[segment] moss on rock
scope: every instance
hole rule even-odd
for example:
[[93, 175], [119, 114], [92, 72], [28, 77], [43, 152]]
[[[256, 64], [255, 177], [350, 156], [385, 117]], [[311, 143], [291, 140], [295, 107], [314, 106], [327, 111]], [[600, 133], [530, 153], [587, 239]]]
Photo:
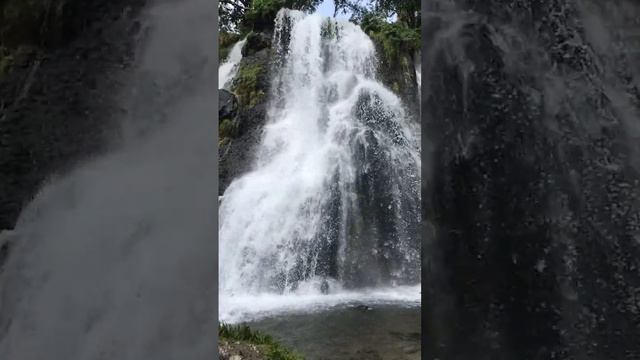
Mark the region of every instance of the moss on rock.
[[231, 140], [230, 138], [226, 137], [220, 137], [218, 141], [218, 148], [222, 148], [229, 144]]
[[232, 86], [232, 90], [238, 97], [241, 106], [253, 107], [264, 99], [265, 95], [264, 91], [258, 87], [259, 79], [265, 72], [265, 68], [258, 64], [242, 64], [239, 68], [235, 79]]
[[246, 43], [242, 50], [242, 56], [246, 57], [250, 56], [264, 49], [271, 47], [271, 41], [270, 36], [264, 33], [251, 31], [246, 37]]
[[234, 133], [235, 127], [232, 120], [230, 119], [223, 119], [219, 124], [219, 128], [218, 130], [219, 134], [219, 138], [229, 138], [233, 137]]

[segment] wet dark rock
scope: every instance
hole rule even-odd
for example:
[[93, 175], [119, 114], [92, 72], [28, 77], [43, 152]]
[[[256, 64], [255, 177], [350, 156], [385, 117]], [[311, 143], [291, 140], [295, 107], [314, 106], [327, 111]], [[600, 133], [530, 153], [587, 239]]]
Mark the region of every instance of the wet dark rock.
[[327, 280], [323, 280], [321, 284], [320, 289], [322, 294], [328, 294], [329, 292], [329, 282], [328, 284]]
[[[252, 100], [245, 103], [240, 102], [234, 123], [235, 131], [234, 137], [219, 147], [219, 192], [221, 196], [232, 180], [248, 171], [253, 164], [256, 149], [261, 139], [262, 129], [266, 120], [267, 104], [267, 95], [271, 86], [269, 78], [272, 57], [270, 48], [265, 48], [241, 59], [239, 73], [244, 67], [253, 68], [260, 68], [257, 78], [252, 83], [253, 88], [246, 92], [257, 94], [262, 94], [262, 96], [254, 96]], [[236, 91], [233, 85], [231, 91]]]
[[361, 311], [368, 311], [373, 310], [373, 308], [364, 304], [357, 304], [359, 305], [355, 305], [351, 306], [356, 310]]
[[218, 93], [219, 99], [219, 114], [218, 112], [219, 119], [219, 123], [226, 119], [234, 119], [237, 113], [239, 104], [237, 99], [235, 95], [228, 91], [223, 89], [219, 89]]
[[242, 53], [243, 57], [250, 56], [264, 49], [267, 49], [271, 47], [271, 35], [267, 33], [259, 32], [251, 32], [247, 37], [246, 42], [242, 49]]
[[10, 252], [11, 248], [16, 245], [14, 244], [17, 240], [17, 236], [14, 231], [10, 230], [4, 230], [0, 232], [0, 272], [1, 272]]
[[[418, 122], [419, 116], [419, 94], [416, 76], [415, 67], [417, 53], [411, 53], [405, 50], [399, 50], [396, 61], [390, 62], [382, 59], [379, 63], [378, 70], [379, 77], [383, 84], [399, 96], [404, 102], [410, 115]], [[378, 54], [383, 54], [380, 44], [376, 43]]]

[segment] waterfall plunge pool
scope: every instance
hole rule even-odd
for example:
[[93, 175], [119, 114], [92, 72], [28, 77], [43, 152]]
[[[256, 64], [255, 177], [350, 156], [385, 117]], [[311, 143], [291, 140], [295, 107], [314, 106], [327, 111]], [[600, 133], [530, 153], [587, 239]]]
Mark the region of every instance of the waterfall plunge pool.
[[283, 344], [301, 354], [308, 360], [344, 360], [348, 359], [389, 360], [417, 360], [421, 359], [420, 322], [421, 311], [419, 304], [391, 304], [367, 305], [360, 303], [341, 304], [330, 309], [306, 313], [285, 313], [246, 323], [252, 328], [262, 331], [272, 336]]
[[268, 294], [220, 297], [220, 320], [227, 323], [245, 323], [253, 329], [262, 331], [272, 336], [280, 342], [301, 354], [308, 360], [321, 359], [370, 359], [409, 360], [420, 359], [420, 285], [353, 291], [342, 290], [324, 295], [317, 292], [300, 289], [299, 293], [282, 295]]

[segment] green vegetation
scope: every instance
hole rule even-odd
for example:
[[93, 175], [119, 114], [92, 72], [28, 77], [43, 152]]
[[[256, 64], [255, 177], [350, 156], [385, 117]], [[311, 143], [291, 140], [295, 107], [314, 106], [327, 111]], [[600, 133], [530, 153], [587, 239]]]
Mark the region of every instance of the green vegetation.
[[286, 6], [287, 0], [253, 0], [252, 4], [246, 14], [245, 18], [248, 23], [252, 24], [270, 21], [273, 21], [277, 13], [281, 8]]
[[402, 53], [412, 53], [420, 49], [420, 29], [410, 27], [401, 22], [390, 23], [386, 21], [378, 16], [372, 14], [365, 16], [361, 24], [362, 29], [376, 42], [381, 46], [385, 61], [389, 63], [400, 61], [399, 56]]
[[[335, 13], [344, 12], [351, 13], [351, 21], [368, 28], [370, 36], [377, 38], [392, 58], [397, 49], [418, 49], [420, 36], [420, 2], [415, 0], [334, 0]], [[273, 26], [274, 19], [278, 11], [283, 7], [305, 11], [313, 11], [322, 0], [220, 0], [219, 5], [220, 27], [222, 32], [236, 33], [245, 35], [251, 31], [260, 31]], [[331, 36], [333, 32], [329, 24], [322, 36]], [[388, 21], [393, 17], [397, 18], [393, 24]]]
[[219, 124], [219, 137], [220, 139], [233, 137], [235, 128], [231, 119], [223, 119]]
[[265, 359], [274, 360], [304, 360], [304, 358], [281, 345], [269, 336], [260, 332], [252, 330], [246, 325], [238, 325], [232, 326], [223, 323], [219, 325], [218, 334], [220, 343], [242, 343], [255, 345], [260, 353], [265, 355]]
[[240, 105], [245, 106], [253, 107], [261, 101], [266, 96], [262, 89], [258, 89], [258, 81], [260, 76], [262, 76], [265, 70], [263, 66], [256, 64], [241, 64], [239, 68], [232, 86], [232, 91], [238, 96]]
[[240, 33], [247, 33], [252, 30], [261, 30], [272, 27], [276, 13], [282, 8], [287, 8], [305, 11], [312, 11], [322, 0], [220, 0], [219, 5], [219, 9], [220, 27], [221, 31]]
[[283, 8], [287, 8], [301, 10], [303, 11], [312, 10], [320, 3], [320, 0], [252, 0], [251, 6], [248, 9], [242, 27], [254, 29], [261, 29], [271, 27], [278, 11]]
[[225, 138], [219, 137], [218, 144], [218, 148], [222, 148], [231, 142], [230, 138], [224, 137]]

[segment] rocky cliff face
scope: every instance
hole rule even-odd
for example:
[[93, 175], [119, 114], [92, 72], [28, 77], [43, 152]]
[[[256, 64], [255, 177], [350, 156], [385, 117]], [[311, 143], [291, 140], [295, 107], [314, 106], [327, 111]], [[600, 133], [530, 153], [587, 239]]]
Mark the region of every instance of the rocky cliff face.
[[429, 359], [623, 359], [640, 357], [640, 241], [639, 169], [638, 154], [640, 87], [637, 32], [640, 6], [630, 1], [549, 0], [545, 1], [459, 1], [429, 1], [424, 16], [427, 49], [423, 49], [424, 77], [423, 131], [430, 145], [425, 153], [424, 198], [429, 234], [424, 250], [423, 281], [428, 289], [423, 302]]
[[266, 119], [267, 106], [270, 83], [269, 76], [272, 65], [271, 32], [261, 32], [248, 34], [247, 41], [242, 50], [243, 57], [241, 61], [229, 95], [233, 95], [238, 103], [237, 110], [232, 112], [219, 111], [219, 195], [221, 195], [234, 178], [249, 170], [253, 162], [256, 147], [259, 143], [262, 129]]

